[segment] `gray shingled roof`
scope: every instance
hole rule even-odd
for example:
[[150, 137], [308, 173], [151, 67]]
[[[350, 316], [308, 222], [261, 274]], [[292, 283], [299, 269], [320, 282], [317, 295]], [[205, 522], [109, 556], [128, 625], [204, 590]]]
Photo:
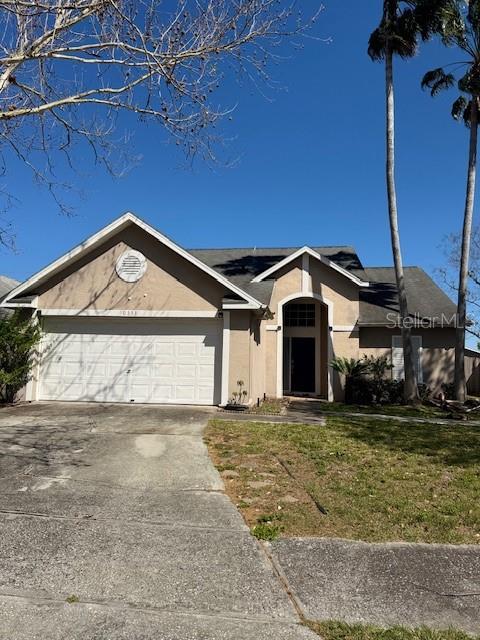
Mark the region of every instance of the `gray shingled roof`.
[[[385, 325], [388, 321], [387, 313], [399, 313], [394, 269], [390, 267], [380, 267], [364, 268], [354, 248], [347, 246], [333, 246], [329, 247], [311, 247], [316, 251], [363, 280], [371, 283], [370, 287], [360, 289], [360, 312], [359, 325]], [[253, 278], [295, 252], [299, 247], [284, 248], [236, 249], [198, 249], [189, 251], [206, 264], [226, 277], [233, 283], [263, 303], [268, 304], [272, 292], [274, 279], [270, 279], [259, 283], [251, 283]], [[443, 315], [449, 318], [455, 313], [455, 305], [449, 298], [420, 267], [406, 267], [405, 274], [410, 313], [421, 318], [432, 317], [439, 321]]]
[[[270, 301], [274, 280], [272, 279], [256, 283], [250, 282], [253, 278], [297, 251], [300, 247], [291, 247], [289, 248], [258, 248], [208, 249], [199, 249], [189, 250], [190, 253], [227, 278], [234, 284], [266, 305]], [[348, 246], [330, 246], [328, 247], [312, 247], [313, 250], [337, 264], [363, 280], [367, 279], [362, 265], [354, 249]]]
[[[8, 277], [0, 275], [0, 301], [14, 288], [20, 283], [18, 281]], [[0, 318], [4, 318], [12, 313], [11, 311], [4, 309], [0, 309]]]
[[[365, 268], [366, 278], [370, 283], [370, 287], [360, 290], [360, 325], [384, 325], [388, 322], [387, 313], [399, 314], [397, 289], [395, 282], [395, 273], [393, 267], [374, 267], [372, 268]], [[417, 315], [421, 318], [434, 318], [438, 323], [442, 318], [442, 314], [447, 318], [451, 318], [456, 312], [456, 306], [450, 299], [420, 267], [405, 267], [405, 279], [410, 315]]]
[[[270, 301], [274, 280], [270, 279], [257, 283], [250, 282], [253, 278], [295, 252], [300, 247], [274, 248], [193, 249], [190, 253], [227, 278], [234, 284], [264, 304]], [[386, 325], [388, 312], [398, 313], [398, 298], [396, 290], [394, 269], [390, 267], [380, 267], [364, 268], [354, 248], [347, 246], [329, 246], [327, 247], [312, 247], [314, 250], [363, 280], [371, 283], [369, 287], [360, 289], [360, 325]], [[455, 305], [450, 299], [420, 267], [406, 267], [405, 274], [410, 313], [423, 317], [431, 317], [439, 319], [443, 316], [450, 317], [456, 312]], [[0, 276], [0, 300], [20, 282], [5, 276]], [[227, 300], [238, 299], [233, 293], [227, 296]]]
[[6, 276], [0, 275], [0, 300], [6, 295], [14, 288], [20, 284], [18, 281]]

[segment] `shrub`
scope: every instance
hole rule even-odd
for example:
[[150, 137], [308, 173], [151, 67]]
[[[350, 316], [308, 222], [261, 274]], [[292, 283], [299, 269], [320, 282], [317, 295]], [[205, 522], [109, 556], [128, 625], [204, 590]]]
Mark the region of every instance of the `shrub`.
[[0, 318], [0, 401], [10, 403], [15, 401], [18, 391], [24, 387], [29, 379], [31, 370], [36, 354], [36, 347], [42, 335], [37, 324], [30, 319], [22, 320], [19, 312]]
[[361, 359], [338, 357], [331, 362], [332, 369], [345, 376], [345, 402], [348, 404], [360, 404], [364, 403], [360, 399], [366, 391], [363, 388], [363, 380], [362, 375], [368, 372], [369, 364], [366, 359]]
[[[404, 381], [387, 378], [387, 372], [393, 368], [387, 355], [376, 357], [372, 356], [359, 359], [336, 358], [332, 363], [332, 368], [345, 376], [345, 403], [350, 404], [368, 405], [377, 404], [404, 404]], [[420, 400], [425, 401], [430, 395], [430, 390], [426, 385], [420, 384], [419, 389]]]
[[367, 358], [361, 359], [338, 357], [332, 360], [331, 365], [333, 369], [347, 377], [357, 377], [367, 372], [369, 365]]

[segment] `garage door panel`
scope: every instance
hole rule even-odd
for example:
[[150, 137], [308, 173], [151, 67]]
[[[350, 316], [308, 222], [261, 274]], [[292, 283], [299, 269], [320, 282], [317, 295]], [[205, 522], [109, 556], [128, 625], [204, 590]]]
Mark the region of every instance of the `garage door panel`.
[[202, 380], [212, 380], [214, 375], [214, 365], [210, 365], [202, 364], [198, 366], [198, 377]]
[[197, 345], [194, 343], [188, 343], [178, 343], [176, 346], [177, 352], [176, 350], [176, 354], [179, 358], [184, 357], [189, 358], [196, 355], [197, 351]]
[[127, 372], [130, 366], [128, 362], [120, 361], [110, 361], [106, 363], [106, 378], [110, 380], [114, 380], [121, 376], [125, 376], [128, 375]]
[[199, 386], [198, 389], [198, 401], [199, 403], [208, 402], [209, 400], [212, 396], [213, 391], [213, 387], [211, 386]]
[[[96, 361], [92, 362], [86, 362], [85, 367], [85, 374], [88, 378], [93, 377], [97, 377], [102, 378], [105, 380], [107, 376], [107, 364], [102, 361]], [[78, 373], [78, 369], [76, 363], [67, 363], [65, 371], [74, 371], [74, 373]]]
[[176, 369], [176, 377], [182, 379], [186, 378], [189, 379], [196, 379], [196, 364], [177, 364]]
[[173, 385], [167, 384], [159, 384], [157, 383], [152, 385], [152, 402], [163, 403], [175, 402]]
[[177, 401], [182, 402], [186, 402], [195, 403], [196, 398], [195, 397], [195, 385], [182, 385], [180, 384], [175, 386], [175, 396]]
[[87, 347], [86, 351], [91, 357], [98, 356], [105, 356], [111, 354], [111, 344], [102, 342], [90, 342]]
[[58, 383], [53, 380], [47, 384], [46, 389], [47, 393], [49, 393], [53, 396], [59, 395], [67, 400], [73, 400], [78, 397], [78, 394], [81, 394], [83, 390], [83, 384], [73, 381], [69, 382], [64, 380], [58, 380]]
[[[111, 402], [170, 403], [215, 404], [215, 387], [216, 363], [220, 362], [221, 331], [218, 321], [189, 320], [177, 321], [113, 321], [88, 318], [64, 319], [46, 319], [42, 344], [43, 359], [40, 378], [39, 397], [46, 400], [77, 400]], [[72, 332], [67, 331], [70, 325]]]
[[166, 378], [167, 380], [173, 378], [175, 369], [175, 366], [172, 362], [167, 364], [152, 364], [152, 378]]
[[[49, 369], [49, 373], [54, 376], [55, 369], [58, 368], [65, 377], [70, 378], [74, 378], [78, 376], [78, 362], [66, 361], [68, 362], [59, 363], [58, 367], [55, 367], [56, 363], [52, 363], [53, 366]], [[106, 374], [104, 366], [104, 371], [103, 376], [107, 375]]]
[[160, 356], [175, 356], [175, 345], [171, 342], [160, 342], [155, 343], [155, 355]]

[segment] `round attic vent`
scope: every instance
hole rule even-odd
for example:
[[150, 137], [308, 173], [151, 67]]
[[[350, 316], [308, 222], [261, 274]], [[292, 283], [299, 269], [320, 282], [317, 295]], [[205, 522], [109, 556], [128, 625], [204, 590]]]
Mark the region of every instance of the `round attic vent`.
[[128, 250], [121, 255], [117, 261], [116, 266], [116, 274], [123, 280], [130, 283], [138, 281], [144, 274], [147, 268], [147, 262], [145, 256], [140, 252], [133, 250]]

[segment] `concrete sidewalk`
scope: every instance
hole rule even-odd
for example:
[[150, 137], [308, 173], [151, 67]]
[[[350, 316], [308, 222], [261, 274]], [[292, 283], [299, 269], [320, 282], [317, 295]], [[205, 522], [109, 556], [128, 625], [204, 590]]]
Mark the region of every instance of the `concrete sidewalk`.
[[480, 546], [464, 546], [396, 543], [374, 544], [336, 539], [300, 538], [296, 539], [281, 539], [272, 543], [271, 548], [274, 560], [284, 575], [305, 617], [314, 620], [340, 620], [351, 623], [368, 623], [383, 626], [403, 625], [408, 626], [427, 626], [439, 629], [451, 627], [470, 633], [480, 634]]
[[403, 423], [432, 424], [451, 426], [458, 424], [467, 424], [473, 426], [480, 426], [480, 420], [472, 420], [470, 419], [466, 422], [447, 417], [425, 417], [405, 416], [382, 414], [379, 406], [379, 413], [363, 413], [356, 411], [328, 411], [328, 402], [320, 400], [301, 398], [303, 399], [295, 398], [290, 403], [285, 417], [287, 422], [302, 423], [315, 423], [321, 421], [325, 422], [326, 418], [345, 417], [359, 419], [377, 419], [379, 420]]

